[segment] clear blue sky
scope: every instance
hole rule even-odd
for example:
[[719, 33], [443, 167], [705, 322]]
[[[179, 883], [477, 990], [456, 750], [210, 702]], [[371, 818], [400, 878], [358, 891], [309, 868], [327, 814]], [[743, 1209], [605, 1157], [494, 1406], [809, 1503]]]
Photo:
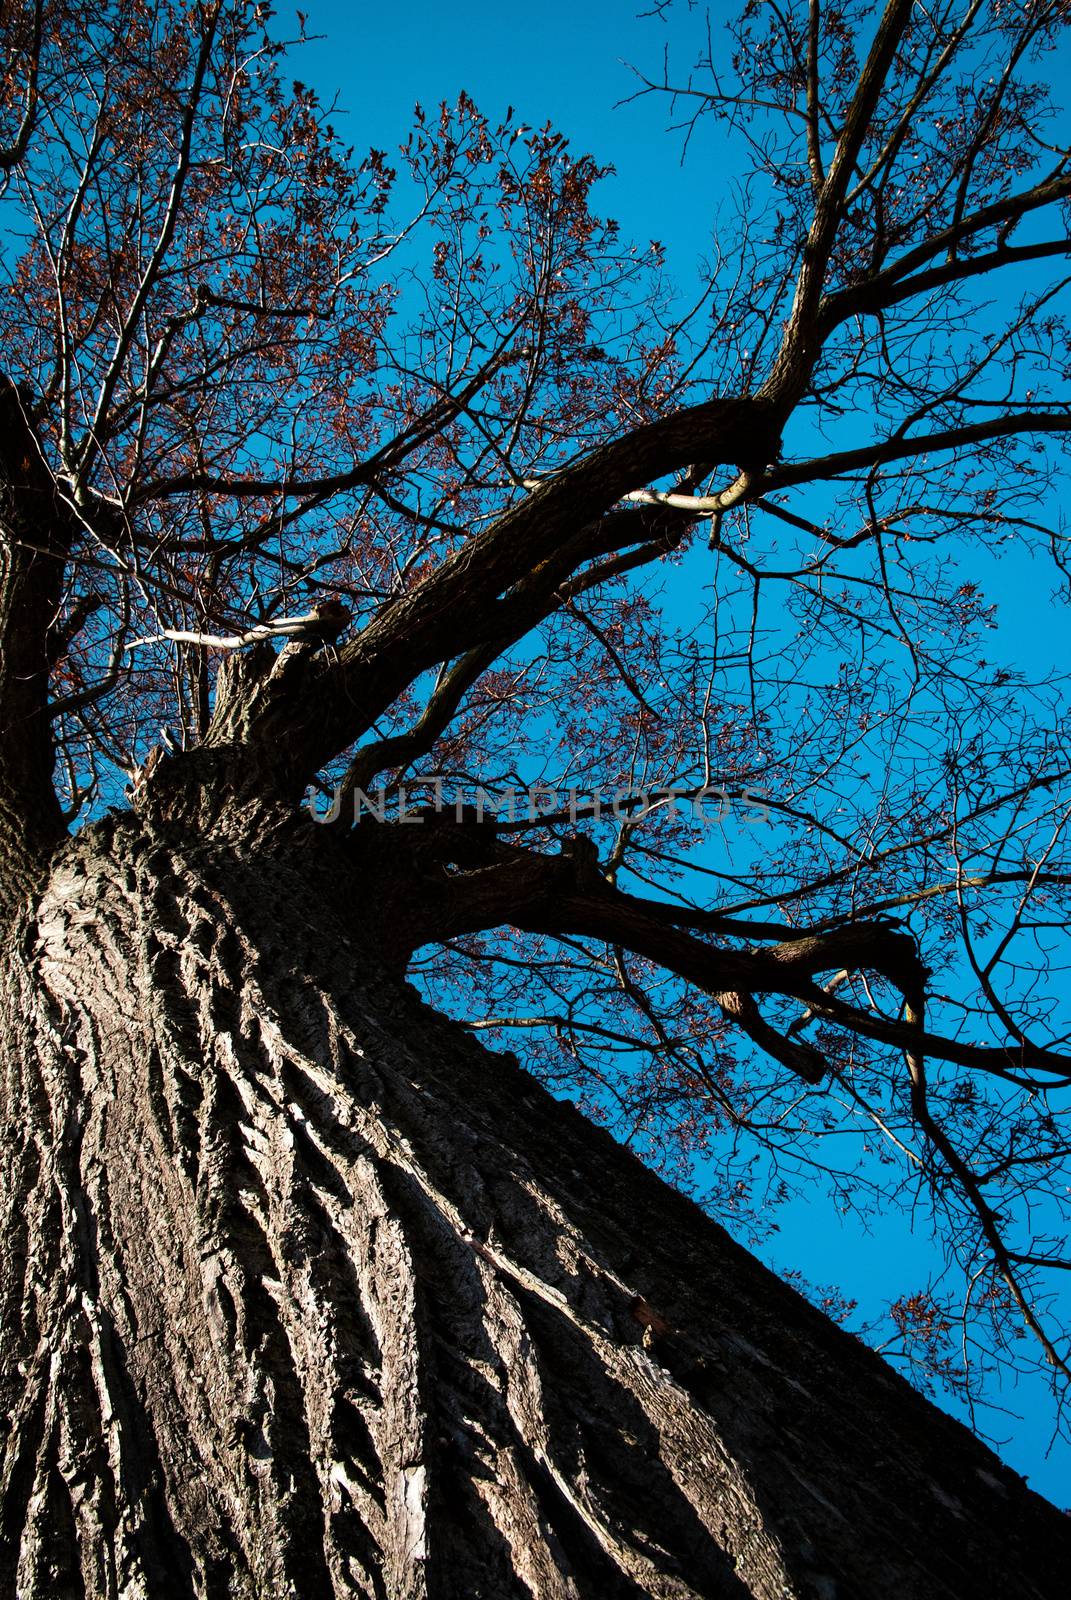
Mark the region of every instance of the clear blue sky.
[[671, 238], [683, 275], [709, 243], [712, 214], [729, 173], [702, 174], [692, 161], [682, 170], [678, 142], [667, 144], [665, 105], [652, 97], [614, 111], [615, 104], [639, 87], [628, 62], [659, 75], [667, 29], [658, 19], [636, 19], [630, 4], [606, 0], [548, 0], [539, 8], [478, 0], [355, 7], [340, 0], [308, 0], [308, 32], [324, 35], [299, 52], [304, 77], [326, 95], [335, 84], [341, 109], [348, 113], [336, 125], [359, 149], [371, 142], [389, 150], [404, 138], [415, 102], [432, 108], [466, 90], [493, 121], [511, 104], [522, 121], [538, 126], [550, 120], [580, 149], [618, 170], [599, 192], [601, 207], [638, 240]]
[[[659, 76], [667, 28], [656, 18], [636, 18], [631, 5], [610, 0], [548, 0], [539, 8], [478, 0], [454, 0], [448, 5], [424, 0], [356, 7], [338, 0], [308, 0], [308, 31], [324, 36], [293, 55], [292, 71], [330, 100], [337, 90], [339, 131], [359, 151], [373, 144], [390, 152], [404, 139], [415, 101], [431, 108], [465, 90], [493, 120], [511, 104], [526, 123], [553, 122], [577, 148], [615, 166], [616, 173], [599, 192], [597, 208], [620, 221], [624, 234], [640, 243], [656, 237], [668, 245], [671, 275], [687, 290], [699, 258], [708, 247], [718, 208], [735, 177], [730, 160], [707, 129], [681, 167], [679, 136], [666, 136], [667, 103], [653, 97], [614, 108], [638, 86], [628, 62]], [[765, 1254], [774, 1266], [799, 1268], [814, 1283], [832, 1282], [873, 1309], [894, 1268], [896, 1290], [922, 1285], [935, 1265], [927, 1245], [912, 1236], [908, 1211], [886, 1216], [875, 1231], [863, 1236], [846, 1218], [842, 1227], [826, 1198], [816, 1198], [814, 1207], [799, 1203], [780, 1212], [781, 1230]], [[1060, 1505], [1071, 1503], [1067, 1451], [1046, 1457], [1052, 1416], [1039, 1389], [1022, 1387], [1001, 1397], [1013, 1415], [987, 1422], [1006, 1459]], [[1002, 599], [1019, 655], [1030, 654], [1039, 594], [1052, 588], [1051, 572], [1032, 583], [1022, 570], [1003, 584]], [[715, 18], [725, 7], [715, 0]]]

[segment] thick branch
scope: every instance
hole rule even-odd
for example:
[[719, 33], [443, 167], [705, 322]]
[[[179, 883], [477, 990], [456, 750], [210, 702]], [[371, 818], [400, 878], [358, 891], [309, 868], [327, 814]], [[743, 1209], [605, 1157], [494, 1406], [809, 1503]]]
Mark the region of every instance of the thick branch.
[[856, 315], [877, 315], [910, 298], [1010, 266], [1020, 266], [1055, 257], [1071, 254], [1071, 240], [1061, 238], [1018, 247], [1003, 246], [976, 256], [956, 258], [904, 278], [893, 268], [855, 289], [846, 290], [831, 297], [822, 309], [820, 323], [824, 337], [840, 323]]
[[[972, 1044], [927, 1031], [921, 1023], [926, 974], [913, 937], [883, 919], [860, 920], [816, 932], [783, 930], [776, 925], [751, 924], [636, 897], [613, 887], [601, 874], [592, 842], [582, 837], [568, 842], [558, 858], [502, 843], [490, 822], [429, 813], [421, 827], [357, 829], [351, 838], [369, 872], [384, 872], [383, 889], [399, 906], [391, 924], [394, 943], [388, 954], [403, 967], [419, 945], [505, 925], [554, 937], [587, 936], [627, 948], [713, 995], [724, 1013], [761, 1048], [809, 1082], [818, 1082], [830, 1068], [818, 1050], [776, 1031], [762, 1016], [755, 998], [764, 995], [792, 996], [822, 1017], [860, 1036], [901, 1049], [910, 1063], [931, 1057], [1014, 1081], [1025, 1072], [1045, 1074], [1049, 1080], [1071, 1081], [1071, 1058], [1054, 1050], [1015, 1041], [1001, 1047]], [[858, 1010], [815, 982], [820, 973], [875, 972], [889, 981], [905, 999], [907, 1011], [902, 1022]], [[678, 925], [687, 919], [722, 937], [749, 938], [789, 934], [762, 948], [734, 948], [707, 943]]]
[[919, 436], [897, 436], [819, 458], [777, 467], [762, 479], [761, 489], [765, 492], [836, 477], [854, 471], [905, 459], [1021, 435], [1071, 433], [1071, 412], [1029, 411], [991, 418], [986, 421]]
[[[820, 323], [824, 334], [852, 315], [874, 313], [912, 295], [1006, 265], [1026, 262], [1065, 252], [1067, 246], [1059, 240], [1018, 247], [999, 247], [978, 256], [962, 258], [955, 253], [959, 246], [991, 228], [1013, 226], [1028, 214], [1071, 198], [1071, 173], [1051, 178], [1024, 192], [1006, 196], [981, 208], [923, 241], [868, 280], [831, 294], [821, 308]], [[923, 271], [927, 264], [943, 254], [942, 265]]]
[[59, 612], [64, 560], [70, 537], [70, 525], [30, 424], [20, 392], [5, 378], [0, 389], [0, 912], [11, 908], [33, 881], [37, 862], [63, 830], [60, 808], [52, 783], [53, 753], [48, 714], [49, 630]]
[[[388, 767], [408, 764], [428, 753], [453, 719], [466, 693], [504, 650], [524, 636], [542, 620], [591, 586], [588, 580], [604, 581], [618, 572], [649, 562], [675, 547], [695, 522], [692, 515], [649, 511], [611, 513], [560, 552], [556, 560], [543, 561], [486, 612], [483, 622], [486, 639], [457, 660], [438, 684], [418, 722], [409, 731], [380, 740], [358, 750], [344, 784], [344, 802], [353, 789], [366, 787], [376, 773]], [[584, 558], [596, 561], [609, 551], [619, 551], [622, 545], [635, 545], [632, 551], [583, 571], [578, 577], [568, 578]]]
[[630, 487], [697, 461], [725, 463], [776, 453], [769, 407], [747, 399], [704, 403], [638, 429], [601, 448], [546, 483], [463, 546], [417, 588], [385, 607], [356, 639], [301, 673], [271, 671], [248, 675], [245, 701], [231, 693], [217, 710], [202, 746], [167, 773], [168, 787], [220, 781], [220, 760], [247, 766], [250, 752], [280, 794], [296, 800], [310, 777], [372, 725], [412, 681], [429, 668], [494, 644], [500, 652], [586, 584], [580, 568], [609, 555], [638, 546], [649, 560], [682, 536], [691, 522], [687, 514], [655, 506], [611, 511]]
[[[602, 876], [592, 842], [582, 837], [570, 841], [557, 859], [499, 842], [491, 824], [428, 813], [420, 829], [373, 830], [374, 855], [387, 862], [400, 912], [394, 921], [395, 957], [404, 964], [421, 944], [506, 924], [551, 936], [589, 936], [644, 956], [712, 995], [726, 1015], [767, 1052], [809, 1082], [818, 1082], [828, 1069], [821, 1053], [808, 1044], [783, 1036], [762, 1018], [755, 996], [765, 994], [790, 995], [812, 1003], [817, 973], [845, 967], [878, 972], [904, 992], [917, 993], [926, 978], [913, 938], [884, 922], [857, 923], [817, 935], [801, 934], [761, 950], [713, 946], [675, 925], [680, 908], [646, 901], [615, 888]], [[363, 853], [369, 834], [358, 832], [354, 846]]]
[[914, 8], [914, 0], [888, 0], [860, 76], [823, 184], [819, 190], [798, 276], [793, 305], [777, 359], [760, 393], [778, 403], [786, 415], [802, 394], [822, 347], [815, 326], [822, 298], [824, 282], [836, 236], [843, 218], [846, 192], [895, 55]]
[[620, 520], [599, 529], [598, 522], [628, 490], [698, 460], [737, 464], [759, 454], [768, 461], [774, 442], [768, 408], [749, 400], [711, 401], [646, 425], [604, 446], [539, 488], [465, 545], [419, 587], [393, 604], [342, 651], [321, 728], [322, 744], [313, 755], [314, 770], [353, 740], [422, 671], [504, 633], [516, 638], [515, 619], [506, 619], [495, 603], [515, 588], [512, 603], [524, 618], [530, 595], [536, 619], [549, 595], [586, 561], [650, 537], [650, 524]]

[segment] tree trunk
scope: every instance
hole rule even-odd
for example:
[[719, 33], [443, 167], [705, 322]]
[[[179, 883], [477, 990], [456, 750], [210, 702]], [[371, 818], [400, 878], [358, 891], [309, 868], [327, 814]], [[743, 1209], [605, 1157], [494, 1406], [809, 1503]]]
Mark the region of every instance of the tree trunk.
[[130, 817], [109, 819], [62, 847], [42, 895], [16, 928], [3, 995], [3, 1180], [2, 1383], [8, 1431], [3, 1465], [0, 1592], [25, 1597], [185, 1596], [584, 1597], [1056, 1597], [1071, 1567], [1068, 1523], [979, 1443], [747, 1255], [716, 1225], [506, 1058], [485, 1051], [375, 964], [386, 908], [376, 878], [346, 879], [326, 834], [293, 826], [244, 851], [193, 841]]

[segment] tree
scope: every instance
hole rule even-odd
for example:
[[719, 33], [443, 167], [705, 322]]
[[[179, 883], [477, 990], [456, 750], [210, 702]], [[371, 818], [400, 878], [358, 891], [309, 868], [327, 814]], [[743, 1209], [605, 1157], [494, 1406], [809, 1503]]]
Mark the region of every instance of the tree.
[[[1065, 20], [1060, 3], [861, 7], [747, 7], [729, 67], [659, 84], [748, 144], [752, 188], [692, 313], [674, 310], [657, 247], [638, 252], [591, 209], [601, 169], [552, 130], [490, 124], [468, 99], [417, 120], [400, 160], [350, 157], [310, 89], [286, 85], [268, 6], [112, 1], [98, 12], [40, 0], [8, 8], [1, 136], [10, 272], [1, 325], [0, 889], [9, 956], [3, 989], [3, 1585], [19, 1595], [979, 1595], [1053, 1596], [1069, 1552], [1066, 1522], [988, 1451], [537, 1078], [422, 1003], [403, 979], [421, 974], [475, 1026], [547, 1030], [530, 1063], [658, 1155], [724, 1135], [814, 1166], [821, 1133], [862, 1116], [933, 1207], [969, 1274], [972, 1329], [1025, 1327], [1059, 1384], [1069, 1348], [1046, 1314], [1044, 1273], [1058, 1267], [1060, 1097], [1070, 1081], [1059, 1006], [1037, 987], [1065, 914], [1067, 774], [1054, 685], [1025, 686], [976, 657], [985, 596], [949, 564], [1011, 537], [1064, 550], [1043, 509], [1068, 411], [1060, 289], [1071, 173], [1037, 63]], [[665, 786], [769, 808], [753, 870], [723, 874], [687, 852], [689, 819]], [[676, 634], [653, 589], [709, 528], [718, 631]], [[943, 1308], [930, 1292], [900, 1299], [896, 1325], [942, 1371]], [[845, 763], [896, 743], [900, 760], [840, 823]], [[502, 792], [551, 773], [581, 798], [509, 819]], [[383, 820], [348, 824], [381, 779]]]

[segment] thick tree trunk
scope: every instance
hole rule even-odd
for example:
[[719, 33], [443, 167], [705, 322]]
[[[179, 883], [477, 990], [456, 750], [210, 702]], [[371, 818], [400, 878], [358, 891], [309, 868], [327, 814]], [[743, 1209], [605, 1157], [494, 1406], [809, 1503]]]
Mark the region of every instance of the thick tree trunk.
[[605, 1596], [1056, 1597], [1071, 1567], [1068, 1523], [974, 1440], [732, 1243], [724, 1232], [568, 1107], [554, 1102], [510, 1060], [484, 1051], [374, 964], [382, 904], [362, 902], [321, 836], [279, 833], [257, 853], [217, 850], [114, 818], [66, 845], [36, 906], [17, 927], [3, 995], [3, 1399], [8, 1428], [3, 1466], [0, 1592], [22, 1596], [437, 1597]]

